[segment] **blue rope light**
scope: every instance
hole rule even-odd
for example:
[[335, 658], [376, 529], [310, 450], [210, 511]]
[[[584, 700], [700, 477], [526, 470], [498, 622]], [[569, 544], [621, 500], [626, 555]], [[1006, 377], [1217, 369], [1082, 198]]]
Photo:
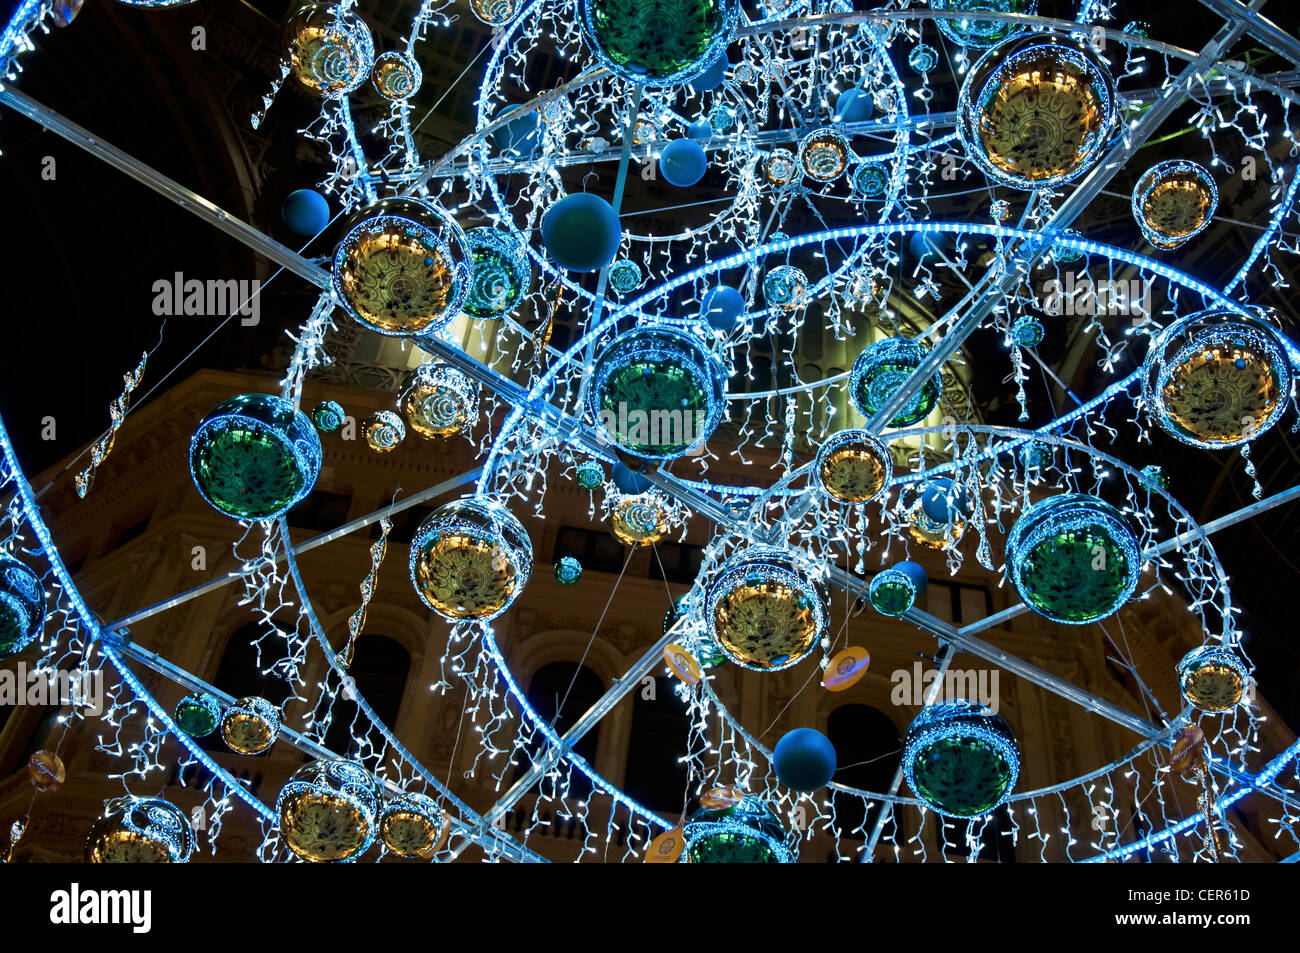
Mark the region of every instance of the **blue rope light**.
[[125, 664], [113, 648], [112, 637], [106, 638], [93, 614], [86, 605], [72, 580], [42, 519], [29, 485], [24, 477], [2, 418], [0, 418], [0, 448], [12, 474], [24, 515], [41, 545], [42, 549], [66, 596], [78, 615], [83, 628], [117, 670], [122, 679], [171, 735], [189, 752], [191, 756], [262, 817], [273, 822], [276, 818], [275, 812], [261, 802], [202, 750], [195, 741], [179, 729], [168, 712], [159, 704]]

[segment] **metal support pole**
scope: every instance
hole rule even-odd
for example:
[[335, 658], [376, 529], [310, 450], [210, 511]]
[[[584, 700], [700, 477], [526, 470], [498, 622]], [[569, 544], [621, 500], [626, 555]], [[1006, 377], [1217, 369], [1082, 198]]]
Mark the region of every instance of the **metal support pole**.
[[[391, 516], [471, 482], [476, 480], [481, 472], [481, 468], [469, 471], [408, 497], [400, 502], [358, 518], [335, 529], [312, 538], [292, 548], [296, 554], [301, 555], [366, 526], [373, 524], [386, 516]], [[104, 632], [117, 631], [179, 605], [229, 585], [241, 577], [235, 572], [224, 577], [210, 581], [131, 614], [103, 627]], [[284, 554], [276, 554], [276, 564], [284, 561]]]
[[[895, 803], [891, 800], [886, 800], [881, 804], [880, 812], [869, 839], [865, 844], [861, 863], [874, 863], [874, 853], [886, 824], [893, 813]], [[940, 657], [937, 661], [936, 669], [937, 675], [927, 690], [923, 703], [923, 708], [933, 704], [955, 653], [950, 643], [944, 643], [940, 650]], [[897, 794], [904, 779], [904, 772], [901, 763], [893, 778], [888, 792], [891, 796]]]
[[[481, 832], [491, 827], [570, 751], [576, 743], [598, 724], [600, 720], [620, 702], [662, 658], [664, 649], [673, 641], [685, 620], [680, 618], [667, 632], [630, 667], [628, 671], [561, 736], [559, 746], [550, 746], [483, 816], [477, 828]], [[453, 858], [459, 854], [459, 849], [453, 852]]]
[[276, 241], [202, 197], [121, 150], [101, 140], [90, 132], [12, 87], [4, 87], [0, 92], [0, 101], [42, 126], [94, 155], [206, 221], [265, 257], [322, 289], [330, 288], [330, 275], [286, 246]]

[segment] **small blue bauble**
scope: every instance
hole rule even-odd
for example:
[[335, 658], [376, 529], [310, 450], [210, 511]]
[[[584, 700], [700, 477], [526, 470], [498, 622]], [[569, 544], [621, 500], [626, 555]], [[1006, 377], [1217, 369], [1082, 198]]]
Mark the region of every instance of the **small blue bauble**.
[[301, 189], [291, 193], [285, 200], [282, 206], [282, 215], [289, 228], [297, 234], [304, 236], [315, 236], [325, 229], [330, 219], [330, 208], [326, 199], [318, 193], [309, 189]]
[[773, 751], [773, 764], [779, 780], [787, 786], [800, 793], [810, 793], [822, 787], [832, 779], [837, 765], [836, 751], [830, 741], [819, 731], [809, 728], [798, 728], [787, 733], [780, 740]]
[[542, 241], [551, 257], [563, 268], [580, 272], [595, 272], [612, 262], [617, 253], [621, 239], [621, 228], [618, 216], [608, 202], [598, 196], [587, 193], [575, 193], [566, 196], [551, 206], [544, 215], [541, 226]]
[[867, 198], [878, 196], [885, 192], [889, 184], [889, 173], [884, 167], [876, 163], [867, 162], [859, 165], [852, 174], [852, 183], [854, 191]]
[[707, 119], [699, 119], [689, 125], [687, 131], [687, 135], [690, 139], [697, 140], [706, 140], [713, 137], [714, 133], [713, 127]]
[[730, 65], [725, 53], [721, 56], [698, 77], [689, 84], [699, 91], [710, 91], [716, 89], [724, 80], [726, 71]]
[[929, 518], [939, 523], [950, 523], [960, 519], [969, 518], [973, 512], [968, 495], [963, 487], [948, 478], [939, 478], [925, 483], [921, 493], [921, 508]]
[[717, 331], [727, 332], [737, 324], [745, 310], [745, 301], [740, 292], [730, 286], [720, 285], [711, 290], [704, 296], [701, 306], [701, 315], [708, 324]]
[[874, 110], [874, 104], [870, 95], [864, 90], [855, 87], [840, 94], [835, 102], [834, 121], [849, 123], [864, 122], [872, 117]]
[[938, 55], [934, 48], [925, 44], [919, 44], [911, 50], [908, 59], [909, 65], [919, 74], [926, 74], [933, 70], [938, 64]]
[[651, 484], [644, 476], [620, 462], [614, 464], [612, 475], [615, 485], [622, 493], [630, 495], [638, 495], [650, 489]]
[[1015, 321], [1011, 329], [1011, 337], [1018, 346], [1028, 348], [1037, 347], [1045, 337], [1045, 329], [1040, 322], [1029, 316], [1023, 316]]
[[707, 168], [707, 157], [703, 148], [696, 140], [690, 138], [674, 140], [665, 146], [659, 158], [659, 170], [664, 179], [671, 184], [678, 187], [689, 187], [699, 182]]

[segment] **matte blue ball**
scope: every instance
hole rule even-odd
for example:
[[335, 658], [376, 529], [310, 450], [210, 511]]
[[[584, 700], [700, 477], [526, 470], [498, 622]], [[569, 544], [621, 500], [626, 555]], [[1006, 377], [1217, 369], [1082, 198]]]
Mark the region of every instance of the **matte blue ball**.
[[566, 196], [551, 206], [544, 215], [541, 226], [542, 241], [550, 255], [560, 267], [579, 272], [595, 272], [611, 263], [617, 254], [621, 238], [621, 228], [618, 216], [610, 204], [600, 197], [587, 193], [575, 193]]
[[837, 760], [835, 749], [827, 737], [817, 730], [809, 728], [798, 728], [787, 733], [780, 740], [773, 751], [773, 763], [778, 779], [787, 786], [800, 793], [812, 793], [831, 781], [836, 770]]
[[689, 84], [699, 91], [710, 91], [717, 88], [724, 80], [726, 71], [730, 65], [724, 52], [706, 71]]
[[687, 130], [687, 134], [690, 139], [699, 140], [705, 140], [711, 138], [714, 134], [713, 127], [707, 119], [700, 119], [690, 124]]
[[835, 109], [835, 115], [836, 121], [848, 123], [862, 122], [870, 119], [874, 111], [874, 104], [870, 95], [862, 89], [852, 88], [840, 94], [836, 100]]
[[[525, 156], [533, 154], [541, 144], [541, 137], [539, 127], [539, 118], [536, 111], [530, 111], [522, 116], [511, 120], [491, 134], [492, 143], [502, 152], [512, 152]], [[501, 114], [518, 107], [508, 105], [500, 109]]]
[[727, 332], [737, 324], [745, 310], [745, 301], [740, 292], [730, 286], [720, 285], [707, 292], [701, 303], [701, 315], [714, 330]]
[[965, 488], [948, 478], [940, 478], [926, 483], [921, 492], [921, 507], [925, 514], [934, 521], [947, 524], [961, 518], [969, 518], [973, 511]]
[[330, 219], [330, 208], [326, 199], [318, 193], [309, 189], [301, 189], [291, 193], [285, 200], [282, 206], [282, 215], [289, 228], [297, 234], [310, 237], [319, 234], [327, 225]]
[[617, 488], [623, 493], [631, 495], [637, 495], [645, 492], [652, 486], [647, 479], [621, 462], [616, 462], [612, 471], [613, 480]]
[[659, 160], [659, 170], [664, 179], [671, 184], [678, 187], [689, 187], [699, 182], [707, 168], [707, 156], [702, 146], [696, 140], [687, 138], [671, 141], [664, 147]]

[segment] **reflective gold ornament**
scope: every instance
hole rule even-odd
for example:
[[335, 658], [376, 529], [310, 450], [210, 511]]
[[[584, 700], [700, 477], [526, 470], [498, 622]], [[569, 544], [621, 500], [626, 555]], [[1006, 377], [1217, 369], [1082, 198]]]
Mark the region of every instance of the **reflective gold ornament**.
[[611, 516], [612, 529], [616, 537], [626, 545], [637, 546], [649, 546], [663, 538], [669, 529], [670, 514], [661, 497], [652, 490], [645, 493], [621, 497], [615, 505]]
[[390, 197], [355, 214], [334, 256], [333, 287], [351, 315], [364, 325], [383, 334], [406, 336], [440, 329], [460, 314], [471, 288], [471, 254], [463, 231], [449, 216], [425, 202]]
[[425, 603], [445, 618], [487, 620], [497, 617], [518, 597], [531, 573], [533, 557], [531, 543], [521, 524], [502, 505], [470, 497], [439, 507], [420, 528], [411, 546], [411, 577], [417, 593]]
[[400, 417], [391, 411], [380, 411], [373, 414], [366, 420], [363, 429], [365, 439], [370, 449], [378, 453], [392, 452], [405, 438], [405, 427]]
[[428, 438], [448, 437], [468, 428], [478, 411], [478, 391], [476, 386], [464, 373], [449, 365], [430, 363], [416, 368], [407, 379], [398, 404], [412, 429], [421, 436]]
[[1030, 35], [1014, 39], [986, 53], [966, 77], [959, 99], [959, 132], [972, 159], [997, 181], [1015, 188], [1031, 189], [1055, 186], [1071, 180], [1099, 159], [1115, 121], [1113, 83], [1107, 70], [1090, 49]]
[[820, 487], [828, 496], [842, 503], [855, 504], [865, 503], [879, 495], [889, 481], [892, 474], [892, 459], [883, 442], [867, 430], [845, 430], [831, 436], [818, 452], [814, 465], [815, 478]]
[[372, 34], [363, 22], [349, 13], [342, 13], [325, 2], [301, 7], [286, 20], [284, 31], [291, 75], [305, 88], [312, 92], [331, 97], [340, 96], [359, 88], [368, 76], [375, 58]]
[[834, 180], [844, 173], [852, 155], [848, 142], [843, 135], [830, 128], [824, 128], [813, 131], [801, 141], [799, 151], [799, 161], [803, 174], [818, 182], [826, 183]]
[[469, 0], [470, 9], [474, 16], [482, 22], [490, 26], [501, 26], [509, 22], [519, 10], [519, 3], [515, 0]]
[[271, 747], [279, 730], [279, 710], [267, 700], [256, 697], [244, 697], [224, 711], [220, 725], [222, 739], [234, 752], [247, 755], [260, 754]]
[[353, 860], [365, 852], [374, 841], [380, 792], [377, 782], [362, 766], [346, 760], [332, 759], [312, 762], [297, 769], [281, 791], [277, 803], [280, 834], [286, 846], [298, 857], [313, 862], [336, 862]]
[[729, 557], [708, 588], [705, 614], [713, 639], [732, 661], [751, 670], [774, 671], [789, 667], [806, 657], [826, 633], [828, 614], [826, 591], [788, 552], [774, 547], [754, 546]]
[[95, 820], [89, 832], [85, 848], [85, 858], [88, 863], [187, 863], [195, 848], [195, 835], [187, 817], [181, 810], [163, 799], [127, 796], [108, 801], [102, 815]]
[[965, 522], [959, 518], [948, 522], [934, 519], [927, 515], [919, 502], [907, 511], [909, 519], [908, 533], [914, 541], [928, 548], [939, 550], [947, 550], [957, 545], [963, 537]]
[[1133, 192], [1133, 213], [1145, 238], [1158, 248], [1165, 250], [1177, 248], [1202, 231], [1209, 223], [1217, 208], [1218, 192], [1212, 177], [1202, 166], [1186, 160], [1170, 160], [1156, 164], [1140, 178]]
[[778, 148], [773, 150], [763, 164], [764, 177], [769, 184], [777, 186], [784, 186], [794, 179], [799, 170], [799, 166], [795, 157], [790, 151], [782, 148]]
[[1178, 668], [1181, 692], [1186, 700], [1200, 710], [1210, 712], [1226, 712], [1240, 704], [1245, 694], [1249, 679], [1249, 674], [1244, 663], [1233, 651], [1221, 645], [1207, 645], [1189, 652], [1180, 662]]
[[446, 814], [427, 796], [416, 794], [407, 794], [386, 804], [379, 818], [379, 835], [382, 842], [390, 852], [407, 859], [425, 856], [439, 849], [446, 840], [450, 827]]

